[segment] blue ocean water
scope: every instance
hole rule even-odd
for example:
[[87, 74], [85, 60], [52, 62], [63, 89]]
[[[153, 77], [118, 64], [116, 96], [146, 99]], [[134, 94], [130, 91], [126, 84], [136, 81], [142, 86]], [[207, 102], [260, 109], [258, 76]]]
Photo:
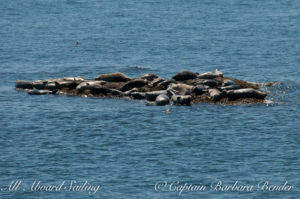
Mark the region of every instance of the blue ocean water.
[[[299, 134], [300, 122], [300, 80], [300, 2], [289, 0], [250, 1], [224, 0], [217, 1], [175, 0], [133, 0], [129, 1], [113, 0], [0, 0], [0, 127], [0, 198], [138, 198], [258, 198], [263, 199], [284, 198], [295, 199], [300, 197], [300, 138]], [[268, 89], [272, 104], [231, 106], [200, 104], [187, 107], [150, 107], [139, 101], [85, 98], [61, 96], [31, 96], [14, 90], [15, 79], [33, 80], [55, 77], [78, 76], [93, 78], [99, 74], [119, 71], [133, 77], [146, 73], [154, 73], [166, 78], [184, 70], [199, 72], [213, 71], [217, 68], [227, 76], [257, 82], [281, 82], [276, 87]], [[232, 185], [237, 181], [242, 185], [254, 185], [254, 191], [209, 190], [219, 181], [226, 185]], [[101, 185], [100, 191], [92, 195], [82, 190], [68, 190], [73, 179], [80, 186], [86, 181], [91, 185]], [[256, 186], [267, 181], [272, 185], [282, 185], [286, 182], [294, 187], [289, 191], [258, 191]], [[65, 181], [65, 189], [58, 191], [41, 191], [29, 189], [34, 181], [40, 181], [41, 185], [58, 185]], [[175, 191], [176, 182], [180, 184], [201, 184], [207, 186], [207, 191]], [[8, 190], [8, 186], [17, 181], [22, 182], [18, 190]], [[167, 186], [160, 190], [156, 189], [159, 182], [174, 183], [172, 187]], [[165, 110], [170, 108], [172, 113], [165, 114]]]

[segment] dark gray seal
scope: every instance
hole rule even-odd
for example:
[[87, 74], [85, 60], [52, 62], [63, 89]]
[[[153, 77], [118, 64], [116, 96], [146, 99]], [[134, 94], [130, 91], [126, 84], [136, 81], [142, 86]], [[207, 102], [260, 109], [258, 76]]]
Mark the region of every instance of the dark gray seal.
[[211, 87], [217, 87], [218, 85], [218, 81], [211, 79], [206, 79], [208, 80], [204, 80], [203, 83], [203, 84], [208, 86]]
[[232, 90], [226, 91], [226, 95], [231, 99], [236, 100], [234, 99], [245, 98], [249, 98], [264, 99], [267, 95], [267, 94], [258, 90], [251, 88], [246, 88], [242, 89]]
[[135, 99], [139, 100], [140, 99], [145, 99], [146, 98], [146, 94], [141, 92], [132, 92], [131, 95], [132, 98]]
[[33, 87], [33, 83], [29, 81], [21, 80], [16, 80], [15, 83], [15, 87], [19, 89], [32, 89]]
[[175, 79], [177, 81], [183, 81], [192, 79], [196, 79], [198, 74], [199, 73], [195, 73], [190, 71], [183, 71], [176, 74], [176, 75], [171, 78]]

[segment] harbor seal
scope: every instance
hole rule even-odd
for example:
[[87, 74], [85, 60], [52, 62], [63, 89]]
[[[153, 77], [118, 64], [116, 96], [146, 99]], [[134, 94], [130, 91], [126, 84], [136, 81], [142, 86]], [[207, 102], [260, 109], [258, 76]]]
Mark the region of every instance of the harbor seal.
[[203, 79], [213, 79], [219, 77], [223, 77], [223, 73], [217, 70], [216, 71], [215, 73], [211, 72], [208, 72], [198, 75], [198, 78]]
[[211, 79], [206, 79], [208, 80], [204, 80], [203, 83], [205, 85], [209, 86], [210, 87], [214, 87], [218, 86], [218, 81]]
[[55, 91], [45, 90], [31, 89], [33, 90], [29, 90], [27, 91], [29, 95], [43, 95], [50, 94], [54, 94], [58, 91], [57, 90]]
[[33, 87], [33, 83], [29, 81], [21, 80], [16, 80], [15, 83], [15, 87], [19, 89], [32, 89]]
[[198, 74], [199, 73], [195, 73], [190, 71], [183, 71], [176, 74], [176, 75], [172, 77], [174, 80], [179, 81], [183, 81], [191, 79], [196, 79]]
[[148, 74], [145, 74], [138, 78], [143, 79], [144, 79], [148, 81], [153, 81], [153, 80], [158, 78], [158, 76], [154, 74], [150, 73], [146, 73]]
[[126, 83], [122, 86], [121, 91], [125, 92], [126, 91], [130, 90], [134, 88], [139, 88], [144, 86], [147, 85], [147, 80], [141, 79], [135, 79], [131, 80]]
[[157, 96], [155, 101], [156, 105], [161, 106], [163, 106], [169, 104], [169, 97], [168, 96], [164, 94], [159, 94], [161, 95]]
[[189, 105], [187, 106], [191, 105], [191, 99], [192, 99], [190, 95], [173, 95], [171, 99], [173, 100], [171, 101], [175, 104], [173, 105]]
[[166, 90], [162, 90], [160, 91], [156, 91], [146, 92], [146, 100], [149, 101], [155, 101], [158, 95], [159, 96], [161, 94], [165, 94], [166, 96], [167, 92]]
[[209, 95], [211, 98], [212, 99], [215, 101], [217, 101], [221, 99], [221, 92], [217, 89], [209, 89], [209, 91], [208, 89]]
[[95, 79], [96, 80], [101, 80], [109, 82], [126, 82], [130, 80], [130, 78], [124, 74], [120, 72], [115, 72], [117, 73], [102, 74], [98, 75]]
[[165, 89], [171, 84], [173, 83], [177, 83], [175, 79], [171, 78], [169, 79], [168, 79], [159, 83], [158, 86], [159, 87], [161, 87]]
[[232, 90], [226, 91], [226, 95], [231, 99], [236, 100], [234, 99], [245, 98], [249, 98], [264, 99], [267, 95], [267, 94], [258, 90], [251, 88], [246, 88], [242, 89]]

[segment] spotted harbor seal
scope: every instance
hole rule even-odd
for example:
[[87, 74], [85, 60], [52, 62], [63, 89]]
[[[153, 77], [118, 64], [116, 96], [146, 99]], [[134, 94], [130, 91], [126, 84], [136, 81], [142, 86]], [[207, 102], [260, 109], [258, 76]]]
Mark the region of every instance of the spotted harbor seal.
[[155, 99], [156, 105], [163, 106], [169, 104], [169, 97], [168, 96], [164, 94], [159, 94], [161, 95], [157, 96], [156, 101]]

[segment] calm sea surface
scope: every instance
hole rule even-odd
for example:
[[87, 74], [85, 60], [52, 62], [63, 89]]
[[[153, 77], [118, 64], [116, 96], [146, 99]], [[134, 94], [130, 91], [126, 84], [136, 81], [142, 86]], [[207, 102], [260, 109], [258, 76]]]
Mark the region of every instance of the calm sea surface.
[[[300, 79], [300, 1], [278, 0], [254, 1], [221, 0], [217, 1], [199, 0], [134, 0], [128, 1], [112, 0], [0, 0], [0, 194], [0, 198], [110, 198], [114, 199], [221, 198], [298, 199], [300, 195]], [[23, 92], [15, 92], [14, 85], [15, 79], [33, 80], [54, 77], [79, 76], [92, 79], [99, 74], [119, 71], [133, 77], [146, 73], [154, 73], [166, 78], [184, 70], [199, 72], [213, 71], [217, 68], [222, 71], [225, 75], [249, 81], [263, 82], [280, 81], [275, 88], [268, 89], [271, 93], [268, 98], [273, 103], [262, 105], [227, 106], [203, 104], [187, 107], [149, 107], [142, 101], [138, 101], [85, 98], [61, 96], [30, 96]], [[253, 191], [211, 190], [218, 182], [233, 186], [236, 181], [241, 185], [254, 185]], [[269, 185], [282, 185], [287, 182], [294, 187], [289, 191], [257, 191], [267, 180]], [[34, 180], [42, 185], [64, 185], [61, 190], [51, 191], [30, 190]], [[185, 191], [179, 195], [179, 186], [186, 183], [207, 186], [205, 191]], [[102, 185], [99, 191], [90, 195], [84, 188], [85, 180], [89, 186]], [[17, 190], [8, 190], [8, 186], [18, 181], [22, 183]], [[171, 108], [171, 114], [163, 113]], [[74, 189], [70, 190], [71, 182]]]

